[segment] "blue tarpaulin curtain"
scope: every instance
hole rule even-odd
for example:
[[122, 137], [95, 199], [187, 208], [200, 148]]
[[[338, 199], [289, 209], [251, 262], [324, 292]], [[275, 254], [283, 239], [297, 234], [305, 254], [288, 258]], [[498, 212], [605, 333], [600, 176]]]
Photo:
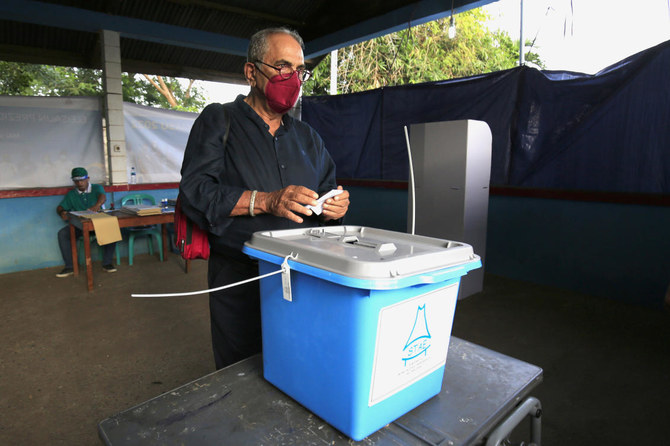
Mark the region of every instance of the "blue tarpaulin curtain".
[[565, 72], [542, 71], [524, 67], [461, 79], [378, 89], [361, 93], [333, 96], [304, 97], [302, 108], [303, 119], [315, 128], [323, 138], [337, 165], [338, 178], [395, 180], [407, 180], [408, 166], [403, 127], [415, 123], [471, 119], [488, 122], [493, 135], [491, 185], [500, 186], [617, 192], [670, 193], [670, 41], [630, 57], [594, 75]]

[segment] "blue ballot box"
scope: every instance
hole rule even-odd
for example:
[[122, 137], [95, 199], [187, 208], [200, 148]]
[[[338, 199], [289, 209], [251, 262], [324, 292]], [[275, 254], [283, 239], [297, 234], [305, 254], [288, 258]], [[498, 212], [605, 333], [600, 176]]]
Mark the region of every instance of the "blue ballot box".
[[261, 281], [261, 301], [264, 378], [353, 440], [361, 440], [439, 393], [441, 388], [460, 280], [468, 271], [481, 267], [481, 261], [468, 244], [359, 226], [332, 226], [319, 228], [256, 232], [245, 245], [243, 252], [259, 261], [259, 274], [273, 273], [288, 263], [288, 272], [267, 277]]

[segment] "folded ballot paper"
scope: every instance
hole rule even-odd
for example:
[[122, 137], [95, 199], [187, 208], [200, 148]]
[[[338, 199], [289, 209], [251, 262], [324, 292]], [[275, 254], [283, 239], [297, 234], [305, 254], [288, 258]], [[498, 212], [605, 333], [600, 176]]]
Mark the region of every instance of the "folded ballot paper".
[[153, 205], [124, 205], [121, 209], [122, 211], [136, 215], [142, 216], [151, 215], [159, 215], [163, 212], [161, 206]]

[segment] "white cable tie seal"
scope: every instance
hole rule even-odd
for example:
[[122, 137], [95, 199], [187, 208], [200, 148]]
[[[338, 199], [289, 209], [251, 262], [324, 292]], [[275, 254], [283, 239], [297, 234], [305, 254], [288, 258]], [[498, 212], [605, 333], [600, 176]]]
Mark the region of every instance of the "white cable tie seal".
[[288, 263], [288, 259], [290, 258], [294, 259], [292, 252], [291, 255], [285, 257], [283, 262], [281, 266], [282, 276], [282, 291], [284, 300], [292, 302], [292, 295], [291, 284], [290, 271], [291, 269]]
[[290, 294], [290, 266], [287, 264], [289, 259], [295, 260], [299, 257], [292, 253], [285, 257], [282, 266], [279, 270], [252, 278], [215, 288], [197, 291], [188, 292], [153, 294], [131, 294], [131, 297], [138, 297], [142, 298], [149, 297], [176, 297], [197, 295], [210, 293], [230, 288], [266, 278], [277, 274], [284, 273], [288, 274], [289, 290]]

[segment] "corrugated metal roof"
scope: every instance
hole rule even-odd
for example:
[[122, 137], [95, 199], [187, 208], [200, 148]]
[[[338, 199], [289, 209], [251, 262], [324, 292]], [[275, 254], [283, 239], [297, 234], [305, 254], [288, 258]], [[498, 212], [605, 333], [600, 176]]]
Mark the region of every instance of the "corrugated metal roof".
[[[120, 32], [122, 65], [124, 71], [187, 77], [210, 80], [242, 81], [241, 72], [245, 61], [246, 41], [255, 31], [270, 26], [286, 25], [297, 30], [305, 39], [307, 56], [311, 56], [311, 63], [316, 62], [334, 46], [343, 46], [407, 26], [448, 14], [451, 10], [451, 1], [426, 0], [420, 1], [394, 0], [281, 0], [229, 0], [4, 0], [0, 6], [0, 60], [100, 68], [99, 30], [107, 29]], [[457, 11], [488, 3], [493, 0], [457, 0], [455, 6]]]

